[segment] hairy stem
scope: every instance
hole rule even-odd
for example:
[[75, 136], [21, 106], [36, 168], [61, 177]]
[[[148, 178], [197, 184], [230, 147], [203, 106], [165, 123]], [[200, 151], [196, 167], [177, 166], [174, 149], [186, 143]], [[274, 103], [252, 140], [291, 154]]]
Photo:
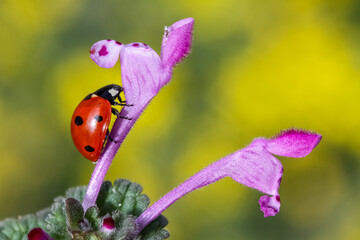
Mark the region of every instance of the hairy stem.
[[157, 218], [160, 214], [179, 199], [185, 195], [195, 190], [203, 187], [220, 179], [224, 177], [224, 173], [219, 166], [223, 164], [228, 160], [224, 159], [214, 163], [210, 165], [191, 177], [180, 185], [168, 193], [143, 212], [136, 220], [140, 231], [145, 227], [152, 221]]
[[97, 197], [110, 165], [122, 143], [130, 130], [133, 126], [136, 121], [145, 107], [141, 108], [131, 107], [124, 107], [118, 115], [129, 119], [126, 119], [119, 117], [116, 120], [111, 131], [110, 136], [112, 140], [107, 141], [106, 145], [96, 165], [90, 180], [86, 194], [83, 201], [83, 207], [85, 211], [90, 207], [95, 205]]

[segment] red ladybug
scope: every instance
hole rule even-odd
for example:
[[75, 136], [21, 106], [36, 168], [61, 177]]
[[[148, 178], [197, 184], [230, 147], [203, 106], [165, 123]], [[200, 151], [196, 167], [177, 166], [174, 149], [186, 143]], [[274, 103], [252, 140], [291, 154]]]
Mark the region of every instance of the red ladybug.
[[[121, 101], [120, 94], [124, 89], [120, 86], [115, 84], [111, 84], [99, 89], [93, 93], [90, 94], [83, 99], [74, 111], [71, 122], [71, 132], [74, 143], [77, 148], [84, 157], [94, 162], [96, 162], [100, 156], [107, 135], [112, 113], [118, 116], [118, 111], [111, 107], [117, 105], [126, 106], [125, 101]], [[118, 99], [119, 103], [114, 100]]]

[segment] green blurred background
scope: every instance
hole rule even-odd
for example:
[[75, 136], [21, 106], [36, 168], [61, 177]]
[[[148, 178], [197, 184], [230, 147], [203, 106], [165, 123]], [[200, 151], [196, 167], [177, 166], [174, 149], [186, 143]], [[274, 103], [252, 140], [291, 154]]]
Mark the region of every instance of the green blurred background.
[[106, 179], [126, 178], [141, 184], [153, 202], [194, 173], [217, 159], [247, 145], [254, 138], [260, 136], [269, 137], [286, 128], [295, 127], [313, 130], [323, 135], [322, 143], [305, 159], [282, 159], [285, 171], [280, 191], [282, 202], [281, 212], [275, 217], [263, 218], [257, 202], [261, 194], [227, 179], [191, 194], [170, 207], [164, 214], [170, 221], [168, 228], [173, 239], [360, 239], [360, 136], [360, 0], [300, 0], [290, 1], [214, 0], [156, 1], [134, 0], [124, 1], [72, 0], [0, 0], [0, 219], [34, 212], [50, 205], [53, 198], [64, 193], [69, 186], [87, 185], [94, 166], [77, 152], [71, 140], [69, 123], [73, 110], [85, 95], [107, 84], [121, 82], [119, 63], [112, 69], [100, 69], [89, 57], [88, 50], [95, 41], [109, 38], [128, 43], [136, 41], [145, 42], [159, 52], [164, 26], [186, 17], [195, 18], [194, 39], [192, 53], [185, 62], [176, 68], [172, 80], [151, 103], [128, 136], [111, 167]]

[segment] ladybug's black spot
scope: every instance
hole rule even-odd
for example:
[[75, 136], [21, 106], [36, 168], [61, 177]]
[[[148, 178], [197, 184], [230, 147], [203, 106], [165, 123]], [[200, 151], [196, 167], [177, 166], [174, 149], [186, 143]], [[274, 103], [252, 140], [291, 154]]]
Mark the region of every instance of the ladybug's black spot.
[[89, 152], [93, 152], [95, 149], [92, 147], [88, 145], [84, 147], [85, 150]]
[[91, 98], [92, 94], [87, 95], [84, 99], [85, 100], [89, 100]]
[[96, 115], [95, 118], [96, 121], [99, 122], [103, 121], [103, 117], [98, 115]]
[[76, 116], [75, 120], [75, 124], [78, 126], [82, 125], [83, 124], [83, 120], [80, 116]]

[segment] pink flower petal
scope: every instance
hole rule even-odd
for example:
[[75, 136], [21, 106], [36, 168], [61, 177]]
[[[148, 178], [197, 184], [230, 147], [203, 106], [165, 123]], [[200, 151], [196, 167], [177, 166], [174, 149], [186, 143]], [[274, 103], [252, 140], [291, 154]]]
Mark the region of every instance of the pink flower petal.
[[281, 203], [280, 202], [280, 196], [276, 195], [277, 196], [269, 196], [265, 195], [260, 198], [259, 201], [261, 211], [264, 213], [264, 217], [274, 216], [279, 212]]
[[31, 230], [28, 234], [28, 240], [53, 240], [53, 238], [52, 238], [44, 231], [40, 228], [35, 228]]
[[160, 83], [163, 76], [163, 71], [161, 65], [161, 60], [155, 51], [145, 44], [141, 43], [132, 43], [125, 46], [120, 53], [121, 69], [121, 74], [125, 97], [128, 104], [133, 104], [132, 110], [145, 106], [157, 93], [161, 87]]
[[[165, 28], [164, 36], [162, 41], [161, 56], [162, 62], [165, 70], [171, 72], [173, 67], [178, 63], [180, 63], [189, 53], [191, 48], [192, 42], [192, 34], [194, 22], [194, 18], [186, 18], [175, 23], [169, 27]], [[165, 80], [164, 84], [170, 80], [170, 78], [166, 79]]]
[[316, 133], [313, 133], [306, 131], [290, 129], [281, 133], [281, 134], [272, 139], [270, 139], [267, 148], [267, 150], [273, 154], [281, 156], [291, 157], [295, 158], [299, 158], [307, 156], [317, 145], [321, 140], [322, 136]]
[[90, 52], [90, 56], [93, 61], [101, 67], [106, 68], [113, 68], [117, 61], [118, 61], [120, 52], [123, 47], [123, 44], [114, 40], [103, 40], [96, 42], [91, 48], [89, 52]]
[[234, 153], [226, 157], [225, 156], [226, 165], [220, 166], [226, 174], [238, 182], [249, 187], [256, 189], [267, 194], [277, 195], [283, 172], [283, 167], [280, 161], [268, 152], [266, 150], [267, 139], [255, 139], [249, 146]]

